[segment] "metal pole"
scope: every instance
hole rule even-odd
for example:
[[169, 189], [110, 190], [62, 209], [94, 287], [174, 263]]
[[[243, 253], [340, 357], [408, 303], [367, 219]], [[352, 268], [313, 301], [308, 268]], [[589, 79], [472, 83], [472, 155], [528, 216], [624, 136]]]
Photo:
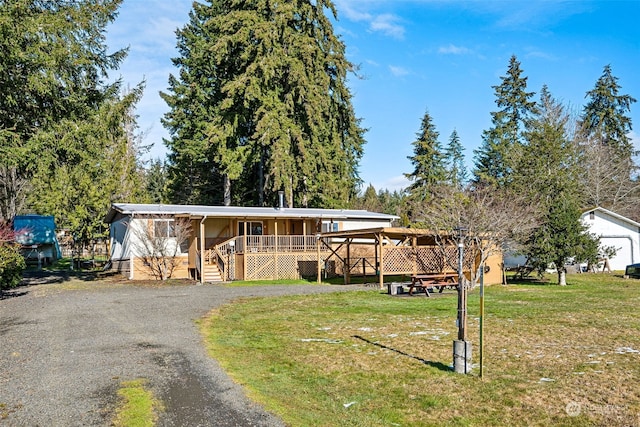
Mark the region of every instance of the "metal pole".
[[481, 266], [480, 281], [480, 314], [479, 319], [480, 323], [479, 348], [479, 364], [480, 362], [479, 371], [479, 375], [481, 379], [483, 376], [483, 332], [484, 320], [483, 322], [484, 314], [484, 262]]
[[459, 256], [458, 263], [458, 339], [466, 342], [466, 288], [464, 285], [463, 264], [464, 248], [465, 246], [461, 238], [458, 244], [458, 252]]

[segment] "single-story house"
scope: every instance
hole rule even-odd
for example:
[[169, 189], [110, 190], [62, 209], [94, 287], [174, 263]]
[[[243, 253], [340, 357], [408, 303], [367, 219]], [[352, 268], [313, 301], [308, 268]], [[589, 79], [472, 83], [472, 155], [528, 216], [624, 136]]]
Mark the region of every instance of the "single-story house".
[[[189, 224], [186, 237], [180, 245], [172, 244], [178, 262], [172, 277], [189, 278], [203, 282], [214, 282], [234, 280], [260, 280], [328, 276], [377, 275], [382, 282], [384, 275], [401, 275], [442, 271], [456, 265], [457, 248], [454, 244], [444, 252], [431, 241], [426, 230], [392, 227], [398, 216], [359, 210], [292, 208], [175, 205], [152, 204], [113, 204], [105, 219], [110, 229], [110, 268], [132, 279], [150, 279], [149, 262], [145, 261], [144, 252], [150, 249], [141, 241], [158, 239], [168, 241], [177, 237], [179, 224]], [[502, 262], [501, 255], [492, 265], [488, 283], [499, 283], [502, 276], [498, 265]]]
[[359, 210], [292, 208], [174, 205], [154, 204], [124, 204], [113, 204], [105, 219], [110, 228], [110, 267], [125, 274], [131, 279], [145, 279], [149, 276], [139, 258], [142, 250], [140, 230], [149, 230], [151, 235], [173, 237], [176, 220], [187, 220], [190, 225], [189, 236], [177, 250], [180, 262], [172, 277], [197, 279], [203, 282], [215, 281], [290, 278], [316, 275], [319, 250], [322, 257], [329, 249], [318, 244], [318, 234], [323, 232], [391, 226], [397, 216]]
[[588, 227], [590, 232], [600, 238], [601, 246], [610, 246], [615, 248], [617, 252], [614, 257], [608, 260], [611, 270], [625, 270], [626, 266], [640, 262], [640, 223], [634, 221], [616, 213], [601, 207], [597, 207], [583, 212], [581, 217], [582, 222]]
[[13, 229], [16, 234], [16, 241], [22, 246], [21, 251], [26, 260], [45, 264], [49, 264], [57, 259], [61, 258], [61, 252], [58, 240], [56, 234], [56, 228], [53, 216], [31, 215], [23, 215], [14, 217], [13, 224]]

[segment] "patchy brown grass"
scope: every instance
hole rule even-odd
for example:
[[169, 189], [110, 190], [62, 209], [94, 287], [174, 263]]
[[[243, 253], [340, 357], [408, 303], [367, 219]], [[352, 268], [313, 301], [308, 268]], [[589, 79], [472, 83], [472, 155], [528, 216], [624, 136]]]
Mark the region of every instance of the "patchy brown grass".
[[[452, 359], [452, 342], [456, 336], [456, 298], [454, 292], [437, 298], [411, 297], [391, 297], [377, 291], [249, 300], [227, 306], [212, 314], [203, 325], [212, 353], [239, 383], [246, 384], [249, 394], [294, 426], [471, 425], [568, 425], [640, 425], [640, 318], [638, 314], [640, 283], [607, 275], [572, 276], [568, 287], [537, 283], [489, 287], [486, 292], [484, 379], [478, 377], [477, 369], [470, 375], [455, 374], [449, 369]], [[478, 293], [469, 296], [469, 330], [474, 349], [474, 363], [478, 363]]]

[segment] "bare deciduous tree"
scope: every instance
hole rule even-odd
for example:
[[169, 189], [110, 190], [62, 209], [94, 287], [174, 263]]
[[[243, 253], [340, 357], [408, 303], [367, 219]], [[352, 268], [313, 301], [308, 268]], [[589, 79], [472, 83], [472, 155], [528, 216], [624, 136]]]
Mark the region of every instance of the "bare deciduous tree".
[[132, 244], [135, 254], [143, 263], [148, 273], [157, 280], [166, 280], [172, 277], [174, 271], [178, 265], [181, 248], [188, 240], [191, 233], [191, 225], [189, 219], [181, 218], [176, 219], [159, 216], [155, 216], [144, 220], [135, 220], [129, 224], [130, 230], [134, 238]]
[[589, 206], [601, 206], [622, 215], [637, 219], [640, 200], [640, 180], [638, 180], [638, 167], [632, 158], [622, 159], [616, 156], [614, 150], [594, 139], [586, 139], [580, 143], [583, 159], [582, 177], [583, 189], [586, 198], [585, 202]]
[[442, 248], [457, 244], [460, 229], [464, 230], [464, 243], [467, 251], [472, 251], [472, 259], [476, 260], [475, 269], [471, 271], [471, 287], [477, 285], [482, 267], [490, 256], [501, 251], [514, 249], [514, 242], [520, 241], [538, 225], [538, 215], [535, 206], [522, 197], [507, 190], [489, 187], [460, 191], [450, 187], [442, 187], [435, 198], [438, 202], [421, 206], [422, 225], [432, 231], [436, 241]]

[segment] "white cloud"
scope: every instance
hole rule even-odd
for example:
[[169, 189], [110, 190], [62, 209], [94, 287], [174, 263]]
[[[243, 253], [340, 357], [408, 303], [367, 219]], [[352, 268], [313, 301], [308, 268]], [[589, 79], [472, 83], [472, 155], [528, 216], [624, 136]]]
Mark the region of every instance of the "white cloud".
[[398, 66], [389, 66], [389, 69], [392, 74], [397, 77], [401, 77], [410, 74], [410, 71], [402, 67]]
[[458, 46], [451, 44], [450, 44], [446, 46], [442, 46], [438, 49], [438, 53], [443, 54], [451, 54], [456, 55], [469, 54], [473, 52], [469, 49], [465, 47]]
[[374, 185], [377, 190], [386, 189], [391, 192], [396, 191], [400, 191], [407, 188], [411, 183], [404, 175], [400, 175], [391, 178], [379, 185], [379, 187]]
[[336, 3], [340, 16], [355, 22], [364, 22], [369, 24], [369, 31], [374, 32], [378, 32], [390, 37], [398, 39], [404, 38], [405, 28], [401, 23], [401, 19], [396, 15], [388, 13], [378, 14], [368, 11], [363, 11], [363, 8], [372, 7], [379, 2], [373, 1], [360, 1], [356, 2], [348, 0], [337, 0]]
[[394, 38], [401, 39], [404, 37], [405, 30], [403, 26], [399, 24], [400, 18], [394, 15], [390, 14], [383, 14], [375, 17], [370, 23], [370, 29], [375, 32], [381, 32], [384, 34]]

